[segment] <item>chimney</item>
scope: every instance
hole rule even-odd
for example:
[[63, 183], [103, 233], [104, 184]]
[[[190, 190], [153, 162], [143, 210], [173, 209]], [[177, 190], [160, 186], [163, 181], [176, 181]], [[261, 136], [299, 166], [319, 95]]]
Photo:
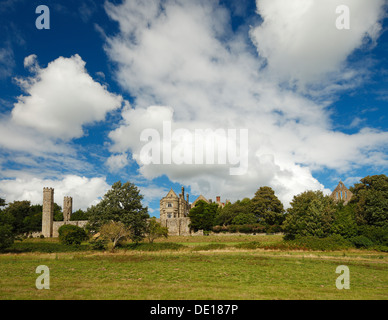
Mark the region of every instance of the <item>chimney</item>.
[[220, 203], [220, 196], [217, 196], [216, 198], [216, 202], [219, 203]]

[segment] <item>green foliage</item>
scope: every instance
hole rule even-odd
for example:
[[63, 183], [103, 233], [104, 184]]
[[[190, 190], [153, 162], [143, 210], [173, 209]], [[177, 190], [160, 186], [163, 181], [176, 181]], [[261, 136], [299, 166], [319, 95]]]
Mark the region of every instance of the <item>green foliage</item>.
[[213, 232], [218, 233], [250, 233], [254, 234], [258, 233], [262, 233], [266, 232], [266, 227], [262, 225], [258, 224], [248, 224], [246, 225], [239, 225], [219, 226], [214, 226], [212, 229]]
[[186, 246], [176, 243], [171, 243], [165, 242], [167, 243], [131, 243], [121, 247], [128, 250], [149, 251], [170, 250], [179, 250], [185, 247]]
[[127, 238], [129, 234], [129, 232], [127, 228], [122, 222], [110, 221], [102, 226], [100, 230], [100, 234], [101, 238], [106, 240], [110, 242], [112, 252], [115, 249], [116, 245], [120, 244], [119, 243]]
[[350, 238], [356, 236], [358, 227], [356, 222], [354, 210], [354, 205], [350, 204], [344, 206], [341, 201], [337, 206], [337, 210], [334, 216], [333, 223], [331, 227], [331, 233], [335, 234], [339, 234], [345, 238]]
[[88, 213], [80, 209], [71, 214], [70, 221], [84, 221], [89, 219], [89, 217]]
[[350, 241], [345, 239], [339, 235], [331, 235], [324, 238], [320, 238], [313, 236], [299, 236], [294, 239], [296, 240], [291, 241], [294, 245], [307, 248], [312, 250], [327, 251], [339, 250], [351, 248], [354, 246]]
[[53, 220], [56, 221], [64, 221], [63, 213], [62, 211], [62, 207], [55, 203], [54, 202], [53, 211]]
[[26, 233], [36, 232], [41, 230], [42, 218], [42, 205], [32, 205], [31, 207], [30, 201], [13, 201], [15, 202], [9, 203], [8, 207], [1, 211], [0, 212], [0, 224], [6, 224], [12, 226], [12, 230], [15, 235], [20, 235]]
[[125, 226], [129, 228], [130, 232], [129, 238], [136, 243], [144, 239], [147, 226], [147, 220], [149, 217], [147, 207], [143, 207], [141, 202], [143, 197], [140, 193], [140, 191], [133, 183], [127, 182], [123, 184], [118, 180], [104, 196], [100, 203], [88, 209], [87, 213], [89, 216], [89, 224], [88, 229], [92, 231], [98, 231], [101, 227], [103, 225], [111, 221], [122, 222]]
[[369, 226], [363, 225], [358, 228], [358, 235], [367, 237], [369, 239], [376, 245], [379, 245], [388, 246], [388, 226], [381, 227]]
[[218, 209], [214, 224], [217, 225], [245, 224], [256, 223], [258, 218], [252, 213], [252, 203], [249, 198], [245, 198], [242, 200], [238, 200], [232, 204], [230, 203], [226, 204], [224, 208], [220, 208]]
[[6, 203], [5, 199], [1, 198], [0, 199], [0, 207], [4, 207], [6, 204]]
[[158, 238], [163, 237], [167, 238], [168, 236], [168, 229], [167, 227], [163, 227], [160, 223], [158, 223], [155, 217], [152, 217], [148, 222], [146, 233], [147, 233], [147, 237], [150, 243], [153, 243], [154, 240]]
[[89, 243], [90, 244], [92, 249], [95, 250], [105, 250], [107, 247], [108, 241], [104, 239], [96, 238], [94, 238], [90, 240]]
[[88, 251], [92, 249], [89, 244], [73, 245], [67, 245], [62, 243], [54, 242], [47, 242], [40, 240], [39, 242], [26, 240], [24, 241], [16, 241], [12, 246], [5, 250], [5, 252], [14, 253], [25, 253], [29, 252], [50, 253], [75, 252]]
[[205, 251], [216, 250], [225, 249], [227, 246], [225, 244], [217, 243], [213, 243], [204, 245], [196, 246], [191, 250], [196, 251]]
[[373, 246], [374, 244], [370, 239], [363, 235], [362, 235], [351, 238], [350, 240], [356, 248], [369, 248]]
[[284, 217], [284, 210], [283, 205], [276, 195], [272, 188], [268, 187], [261, 187], [256, 191], [255, 195], [252, 199], [252, 212], [254, 213], [261, 223], [268, 225], [279, 225], [283, 223]]
[[211, 203], [209, 204], [201, 200], [196, 203], [195, 207], [191, 209], [188, 216], [190, 219], [190, 228], [195, 231], [202, 230], [207, 231], [211, 230], [214, 225], [218, 207], [218, 203]]
[[233, 218], [232, 223], [232, 224], [237, 225], [253, 224], [257, 222], [257, 218], [253, 213], [249, 212], [250, 213], [240, 212], [237, 216]]
[[14, 241], [14, 234], [10, 225], [0, 225], [0, 250], [6, 249], [12, 245]]
[[373, 176], [368, 176], [360, 180], [362, 182], [357, 184], [350, 190], [354, 193], [351, 201], [355, 206], [355, 212], [358, 225], [368, 225], [380, 227], [388, 225], [388, 177], [385, 175], [377, 175]]
[[291, 207], [287, 211], [287, 215], [283, 225], [283, 229], [285, 233], [285, 239], [295, 239], [296, 236], [314, 236], [322, 238], [330, 235], [332, 222], [333, 222], [336, 210], [336, 206], [333, 200], [328, 196], [324, 196], [321, 191], [307, 191], [294, 197], [291, 203]]
[[84, 229], [77, 226], [71, 225], [62, 225], [58, 230], [60, 242], [66, 245], [80, 245], [82, 241], [88, 240], [88, 236]]

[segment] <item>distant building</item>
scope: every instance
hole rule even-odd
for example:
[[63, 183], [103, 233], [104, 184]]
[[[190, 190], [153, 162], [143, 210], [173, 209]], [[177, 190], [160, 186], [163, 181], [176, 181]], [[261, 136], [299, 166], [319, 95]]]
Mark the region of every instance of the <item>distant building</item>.
[[334, 201], [343, 201], [345, 205], [346, 204], [350, 201], [353, 195], [353, 193], [346, 187], [342, 181], [340, 181], [338, 185], [334, 190], [331, 195], [331, 199], [332, 197]]

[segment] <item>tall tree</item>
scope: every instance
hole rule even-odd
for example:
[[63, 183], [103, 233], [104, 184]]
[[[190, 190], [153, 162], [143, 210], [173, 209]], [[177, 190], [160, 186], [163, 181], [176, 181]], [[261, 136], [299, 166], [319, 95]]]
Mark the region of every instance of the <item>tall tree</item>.
[[355, 184], [355, 186], [349, 189], [354, 193], [350, 202], [350, 203], [355, 205], [355, 212], [357, 223], [360, 225], [368, 225], [380, 227], [381, 226], [388, 226], [388, 177], [382, 174], [382, 175], [367, 176], [361, 180], [361, 183]]
[[252, 199], [252, 208], [253, 212], [257, 217], [260, 221], [268, 225], [279, 225], [283, 222], [284, 218], [284, 209], [283, 205], [276, 195], [272, 188], [264, 186], [258, 189]]
[[218, 203], [211, 203], [209, 204], [202, 200], [201, 200], [196, 203], [195, 207], [191, 209], [189, 213], [190, 223], [190, 228], [195, 231], [202, 230], [207, 231], [211, 230], [214, 225], [217, 211], [218, 207]]
[[283, 224], [283, 228], [286, 239], [293, 239], [297, 236], [311, 236], [324, 237], [329, 235], [331, 231], [331, 226], [335, 216], [336, 206], [333, 200], [328, 196], [324, 196], [321, 191], [307, 191], [294, 197], [291, 203], [291, 207], [287, 211], [287, 215]]
[[112, 187], [104, 196], [100, 203], [88, 209], [89, 221], [89, 230], [100, 230], [101, 226], [112, 221], [124, 223], [122, 224], [129, 228], [130, 233], [129, 237], [133, 242], [138, 242], [144, 238], [147, 226], [147, 220], [149, 217], [148, 208], [143, 206], [141, 202], [143, 198], [137, 186], [129, 182], [122, 184], [120, 180], [112, 185]]

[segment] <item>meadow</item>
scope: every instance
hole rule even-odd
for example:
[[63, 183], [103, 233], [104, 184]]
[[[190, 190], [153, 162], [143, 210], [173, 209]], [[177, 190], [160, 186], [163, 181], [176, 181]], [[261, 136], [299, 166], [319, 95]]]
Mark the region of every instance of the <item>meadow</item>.
[[[328, 251], [304, 250], [276, 246], [282, 243], [282, 237], [278, 235], [234, 235], [230, 236], [173, 237], [166, 239], [159, 239], [153, 244], [144, 243], [137, 246], [126, 244], [114, 252], [102, 251], [92, 251], [86, 243], [76, 247], [66, 247], [59, 243], [57, 239], [32, 239], [18, 242], [6, 253], [0, 254], [0, 300], [20, 299], [57, 299], [66, 300], [70, 299], [83, 300], [87, 299], [174, 300], [262, 300], [285, 299], [310, 300], [347, 299], [386, 300], [388, 291], [388, 253], [354, 249]], [[34, 284], [38, 276], [35, 272], [38, 265], [46, 265], [50, 271], [50, 290], [38, 290]], [[336, 286], [337, 275], [336, 268], [341, 265], [348, 265], [350, 273], [350, 290], [339, 290]]]

